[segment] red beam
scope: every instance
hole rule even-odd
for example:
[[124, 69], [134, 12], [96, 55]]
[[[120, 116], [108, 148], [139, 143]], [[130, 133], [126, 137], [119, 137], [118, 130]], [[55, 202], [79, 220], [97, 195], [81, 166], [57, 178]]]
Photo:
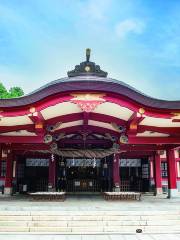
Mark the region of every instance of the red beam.
[[[98, 139], [100, 140], [94, 139], [88, 139], [85, 141], [86, 145], [89, 144], [96, 144], [100, 145], [100, 144], [102, 145], [107, 144], [111, 144], [113, 143], [109, 140], [105, 139]], [[84, 143], [83, 139], [66, 139], [68, 138], [60, 140], [60, 144], [80, 144]]]
[[43, 137], [39, 136], [35, 137], [37, 136], [0, 136], [0, 143], [43, 143]]
[[48, 125], [52, 125], [57, 123], [58, 122], [64, 122], [62, 123], [77, 121], [83, 119], [83, 113], [71, 113], [73, 114], [69, 114], [63, 115], [53, 118], [46, 120], [46, 124]]
[[13, 132], [13, 131], [26, 130], [30, 132], [34, 132], [35, 129], [33, 124], [29, 124], [25, 125], [21, 125], [9, 126], [0, 126], [0, 133]]
[[128, 143], [131, 144], [180, 144], [180, 137], [134, 137], [130, 136], [128, 139]]
[[148, 145], [141, 144], [137, 145], [127, 144], [121, 144], [120, 147], [121, 150], [130, 151], [130, 152], [133, 151], [150, 151], [163, 150], [168, 148], [170, 146], [168, 145], [161, 145], [151, 144], [153, 145], [147, 144]]
[[168, 134], [173, 135], [180, 135], [180, 128], [178, 127], [159, 127], [153, 126], [139, 125], [138, 128], [138, 133], [142, 133], [146, 131], [151, 131], [155, 132]]
[[[108, 129], [100, 127], [88, 125], [88, 129], [86, 131], [90, 133], [102, 133], [100, 134], [110, 133], [111, 135], [119, 137], [119, 133], [115, 131]], [[81, 125], [77, 125], [79, 126], [74, 126], [61, 129], [55, 132], [57, 134], [62, 132], [67, 133], [75, 133], [79, 132], [79, 133], [83, 132], [83, 129]]]
[[21, 144], [12, 144], [11, 146], [13, 150], [49, 150], [49, 146], [45, 144], [41, 143], [43, 144], [35, 143], [37, 144], [30, 144], [32, 143], [27, 144], [23, 144], [23, 143]]
[[105, 114], [95, 113], [91, 112], [89, 118], [90, 119], [96, 121], [104, 122], [107, 123], [111, 123], [113, 122], [119, 125], [121, 125], [125, 126], [127, 122], [125, 120], [111, 116]]
[[[89, 113], [89, 119], [91, 120], [103, 122], [108, 123], [114, 122], [120, 125], [126, 125], [126, 121], [115, 117], [103, 114], [98, 113], [94, 113], [93, 112]], [[46, 124], [54, 124], [61, 121], [65, 123], [66, 122], [70, 122], [80, 120], [84, 118], [84, 116], [82, 112], [80, 113], [74, 113], [60, 116], [46, 120]]]
[[149, 152], [145, 151], [140, 151], [142, 152], [124, 152], [120, 153], [120, 158], [140, 158], [144, 157], [151, 156], [156, 152], [154, 151], [147, 151]]
[[[34, 106], [38, 112], [48, 107], [56, 105], [56, 104], [64, 102], [69, 101], [73, 98], [72, 97], [67, 91], [66, 95], [62, 93], [52, 95], [47, 97], [45, 94], [44, 99], [43, 99], [33, 104], [33, 108]], [[127, 97], [122, 95], [116, 94], [107, 94], [107, 95], [103, 97], [106, 101], [107, 102], [111, 102], [127, 108], [132, 110], [138, 112], [138, 109], [142, 107], [143, 103], [141, 105], [135, 101], [130, 99]], [[3, 116], [7, 116], [5, 117], [12, 116], [20, 116], [29, 114], [29, 112], [30, 106], [27, 105], [22, 107], [5, 108], [1, 110], [5, 111], [0, 114]], [[153, 108], [144, 106], [146, 111], [145, 115], [150, 116], [166, 118], [171, 118], [172, 116], [171, 112], [173, 111], [167, 110], [166, 111], [166, 112], [162, 110], [154, 109]]]

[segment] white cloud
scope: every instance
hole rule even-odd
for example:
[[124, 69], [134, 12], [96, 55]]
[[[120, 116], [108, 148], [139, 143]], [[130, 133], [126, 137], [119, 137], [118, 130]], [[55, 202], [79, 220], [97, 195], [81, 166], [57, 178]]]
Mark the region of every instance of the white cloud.
[[137, 19], [128, 19], [124, 20], [120, 22], [115, 26], [115, 30], [116, 34], [119, 38], [123, 38], [127, 35], [131, 33], [140, 34], [143, 32], [144, 28], [144, 23], [141, 21]]
[[111, 6], [111, 0], [89, 0], [87, 1], [82, 1], [80, 5], [80, 16], [87, 22], [91, 22], [98, 24], [96, 23], [101, 23], [107, 20], [108, 11]]

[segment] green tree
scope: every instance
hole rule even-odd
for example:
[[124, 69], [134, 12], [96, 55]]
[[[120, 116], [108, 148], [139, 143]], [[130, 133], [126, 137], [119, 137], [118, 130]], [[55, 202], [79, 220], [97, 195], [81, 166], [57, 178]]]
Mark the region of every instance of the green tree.
[[24, 95], [24, 94], [23, 90], [19, 87], [14, 87], [10, 88], [9, 92], [10, 98], [19, 97], [23, 95]]
[[19, 87], [14, 87], [10, 88], [9, 92], [0, 81], [0, 99], [12, 98], [19, 97], [23, 95], [24, 95], [24, 94], [23, 90]]
[[1, 82], [0, 84], [0, 96], [1, 100], [3, 98], [8, 98], [8, 91], [7, 90]]

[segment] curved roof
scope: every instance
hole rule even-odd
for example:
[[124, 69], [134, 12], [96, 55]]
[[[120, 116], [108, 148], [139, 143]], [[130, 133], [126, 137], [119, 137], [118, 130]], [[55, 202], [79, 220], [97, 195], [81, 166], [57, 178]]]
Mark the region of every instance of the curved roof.
[[97, 91], [111, 93], [120, 95], [124, 96], [133, 101], [147, 107], [165, 110], [180, 110], [180, 101], [170, 101], [153, 98], [142, 93], [129, 85], [117, 80], [110, 78], [100, 77], [96, 76], [92, 76], [86, 75], [88, 76], [81, 76], [62, 78], [51, 82], [33, 92], [29, 94], [19, 98], [9, 99], [0, 99], [0, 107], [3, 108], [16, 107], [20, 107], [33, 104], [55, 94], [76, 91]]
[[87, 51], [86, 61], [76, 65], [74, 70], [68, 72], [68, 77], [59, 79], [49, 83], [33, 92], [20, 98], [8, 99], [0, 99], [0, 143], [37, 143], [46, 144], [47, 148], [50, 142], [53, 148], [56, 142], [61, 146], [65, 146], [68, 144], [74, 144], [83, 146], [85, 138], [87, 141], [87, 147], [93, 147], [98, 145], [107, 147], [111, 146], [115, 142], [134, 144], [180, 144], [180, 101], [171, 101], [156, 99], [146, 95], [124, 83], [115, 79], [107, 78], [107, 72], [102, 71], [99, 65], [89, 61], [89, 51]]

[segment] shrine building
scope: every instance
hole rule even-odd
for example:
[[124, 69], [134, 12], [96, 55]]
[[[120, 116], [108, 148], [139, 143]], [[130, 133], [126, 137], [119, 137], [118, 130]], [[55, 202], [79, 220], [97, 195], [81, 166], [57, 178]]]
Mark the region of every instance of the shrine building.
[[90, 61], [90, 49], [86, 49], [86, 60], [67, 73], [67, 77], [56, 80], [23, 97], [11, 99], [0, 99], [0, 187], [4, 194], [45, 191], [64, 191], [71, 194], [81, 192], [98, 193], [106, 191], [122, 191], [155, 192], [155, 194], [168, 193], [169, 198], [176, 196], [180, 190], [180, 101], [169, 101], [152, 98], [136, 90], [125, 83], [108, 77], [108, 73], [102, 70], [100, 66]]

